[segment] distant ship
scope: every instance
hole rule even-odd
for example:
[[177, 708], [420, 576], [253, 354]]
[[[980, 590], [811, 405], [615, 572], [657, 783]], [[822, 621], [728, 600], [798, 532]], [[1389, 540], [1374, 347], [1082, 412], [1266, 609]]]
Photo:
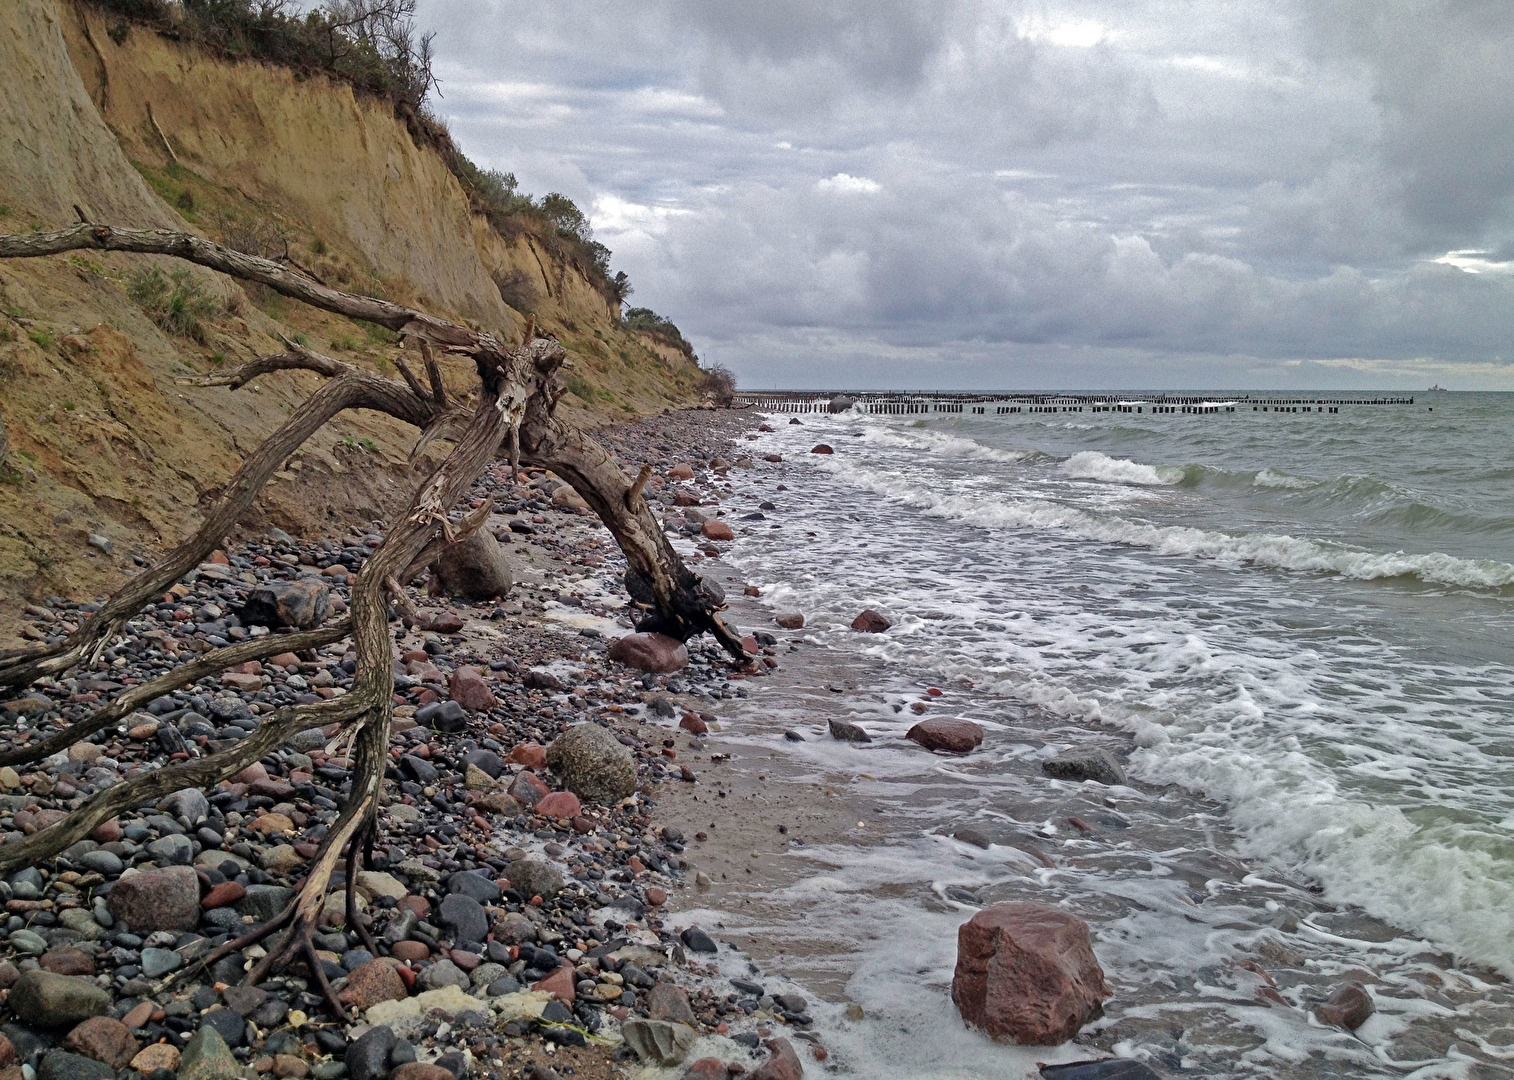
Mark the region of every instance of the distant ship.
[[1432, 393], [1444, 393], [1449, 391], [1447, 389], [1437, 384], [1431, 386], [1428, 391]]

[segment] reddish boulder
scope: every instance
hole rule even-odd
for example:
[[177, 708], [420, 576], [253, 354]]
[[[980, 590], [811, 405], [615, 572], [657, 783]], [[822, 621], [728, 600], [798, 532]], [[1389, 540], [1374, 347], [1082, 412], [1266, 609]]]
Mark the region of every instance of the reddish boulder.
[[679, 728], [699, 737], [708, 733], [708, 727], [706, 723], [697, 713], [689, 712], [682, 717], [679, 724]]
[[429, 947], [421, 942], [406, 939], [395, 943], [391, 946], [391, 952], [394, 957], [408, 962], [422, 962], [428, 959], [430, 954]]
[[778, 613], [774, 620], [777, 625], [784, 629], [795, 630], [803, 628], [805, 619], [802, 613]]
[[203, 898], [201, 903], [203, 908], [207, 910], [230, 905], [243, 898], [246, 894], [246, 888], [235, 881], [225, 881], [220, 884], [212, 887]]
[[965, 1022], [997, 1040], [1028, 1045], [1058, 1045], [1070, 1039], [1086, 1024], [1102, 1016], [1102, 1001], [1111, 995], [1092, 950], [1086, 923], [1055, 907], [1031, 903], [1005, 903], [983, 909], [959, 928], [957, 961], [952, 988], [952, 998]]
[[559, 1000], [570, 1006], [575, 1002], [576, 988], [574, 977], [575, 973], [571, 966], [559, 968], [546, 977], [532, 986], [532, 990], [551, 993]]
[[1315, 1008], [1315, 1015], [1322, 1023], [1352, 1031], [1361, 1026], [1376, 1010], [1371, 997], [1359, 984], [1353, 982], [1344, 984], [1336, 989], [1325, 1003]]
[[406, 988], [392, 961], [385, 959], [374, 959], [355, 968], [348, 976], [348, 981], [340, 996], [342, 1002], [364, 1011], [380, 1002], [392, 1000], [403, 1000], [408, 996]]
[[506, 763], [514, 763], [533, 768], [544, 768], [546, 763], [545, 748], [533, 741], [516, 745], [509, 753], [505, 759]]
[[199, 880], [195, 870], [187, 866], [172, 866], [120, 877], [109, 894], [107, 903], [112, 915], [125, 921], [133, 933], [144, 934], [160, 930], [187, 931], [195, 929], [199, 922], [201, 910]]
[[694, 471], [691, 464], [685, 462], [681, 462], [676, 464], [670, 469], [668, 474], [670, 478], [677, 480], [692, 480], [694, 477]]
[[734, 539], [734, 533], [730, 525], [722, 521], [706, 519], [701, 526], [701, 534], [708, 539], [718, 541], [730, 541]]
[[307, 628], [320, 625], [331, 612], [330, 592], [324, 584], [311, 581], [275, 582], [261, 585], [250, 592], [240, 616], [244, 624], [277, 627]]
[[851, 622], [851, 628], [856, 631], [870, 633], [881, 633], [891, 628], [892, 622], [874, 609], [865, 609]]
[[812, 454], [829, 455], [833, 454], [834, 450], [830, 445], [821, 443], [814, 446], [810, 451]]
[[538, 799], [535, 806], [536, 812], [542, 816], [559, 819], [576, 817], [581, 813], [582, 807], [579, 798], [571, 792], [554, 792]]
[[803, 1073], [803, 1067], [790, 1042], [782, 1038], [771, 1038], [764, 1043], [770, 1054], [770, 1058], [749, 1075], [747, 1080], [801, 1080]]
[[68, 946], [51, 948], [38, 959], [39, 966], [44, 970], [63, 975], [92, 976], [96, 974], [96, 965], [93, 957], [79, 949]]
[[620, 638], [609, 648], [608, 655], [611, 660], [644, 671], [662, 674], [673, 673], [687, 666], [689, 660], [688, 651], [684, 644], [671, 637], [655, 633], [634, 633]]
[[122, 1021], [103, 1016], [95, 1016], [81, 1022], [70, 1031], [62, 1044], [65, 1049], [103, 1063], [115, 1070], [123, 1069], [139, 1052], [141, 1045]]
[[702, 1058], [692, 1063], [681, 1080], [728, 1080], [728, 1073], [725, 1063], [717, 1058]]
[[522, 804], [534, 807], [541, 799], [550, 795], [551, 791], [543, 781], [532, 772], [527, 771], [519, 774], [508, 790], [508, 794]]
[[477, 712], [486, 711], [495, 707], [498, 703], [487, 682], [477, 670], [470, 666], [464, 665], [457, 668], [450, 677], [448, 685], [450, 699], [466, 709]]
[[914, 725], [906, 734], [906, 738], [930, 750], [966, 754], [981, 744], [983, 736], [982, 727], [970, 721], [950, 718], [933, 718]]

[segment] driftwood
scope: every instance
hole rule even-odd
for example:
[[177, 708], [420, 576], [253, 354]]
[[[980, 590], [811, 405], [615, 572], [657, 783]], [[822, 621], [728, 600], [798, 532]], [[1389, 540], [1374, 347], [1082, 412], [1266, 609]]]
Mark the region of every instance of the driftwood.
[[[56, 232], [0, 237], [0, 258], [36, 257], [87, 248], [174, 256], [266, 287], [321, 309], [386, 326], [421, 345], [426, 384], [401, 362], [402, 381], [389, 380], [291, 343], [284, 353], [257, 358], [233, 370], [181, 381], [237, 389], [258, 376], [281, 370], [306, 370], [327, 380], [239, 468], [194, 534], [126, 584], [75, 632], [58, 643], [0, 652], [0, 687], [18, 687], [94, 663], [147, 604], [209, 556], [285, 459], [333, 418], [347, 409], [379, 410], [422, 431], [412, 458], [436, 438], [450, 441], [453, 449], [416, 490], [403, 516], [369, 557], [351, 590], [349, 618], [327, 627], [252, 641], [210, 652], [148, 683], [130, 689], [88, 718], [29, 744], [0, 748], [0, 765], [36, 761], [106, 728], [149, 699], [231, 666], [289, 649], [318, 647], [350, 636], [357, 660], [351, 691], [339, 699], [281, 709], [230, 749], [134, 777], [97, 793], [57, 823], [0, 850], [0, 873], [50, 858], [123, 810], [187, 787], [207, 787], [234, 775], [300, 730], [337, 723], [352, 747], [353, 785], [294, 900], [277, 918], [210, 954], [203, 964], [276, 934], [280, 935], [248, 978], [252, 983], [302, 955], [333, 1012], [346, 1015], [323, 975], [311, 938], [335, 867], [346, 852], [349, 922], [368, 938], [353, 909], [352, 887], [361, 851], [371, 852], [392, 712], [393, 676], [388, 607], [409, 607], [401, 586], [443, 545], [484, 525], [491, 502], [455, 523], [447, 514], [497, 454], [550, 469], [572, 484], [615, 536], [628, 562], [627, 588], [648, 613], [640, 626], [684, 639], [710, 631], [737, 660], [747, 660], [739, 639], [719, 618], [723, 597], [683, 565], [642, 495], [650, 465], [629, 480], [602, 446], [555, 418], [555, 407], [565, 388], [558, 375], [567, 354], [554, 338], [537, 336], [531, 323], [520, 346], [388, 301], [335, 290], [275, 262], [234, 251], [186, 233], [85, 224]], [[471, 405], [457, 401], [444, 386], [436, 349], [471, 357], [479, 380]]]

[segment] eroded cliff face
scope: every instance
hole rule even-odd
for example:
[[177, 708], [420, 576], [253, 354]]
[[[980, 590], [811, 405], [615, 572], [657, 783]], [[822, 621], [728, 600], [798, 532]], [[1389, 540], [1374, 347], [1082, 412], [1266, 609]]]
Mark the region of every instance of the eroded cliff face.
[[[218, 60], [140, 28], [113, 34], [96, 12], [71, 0], [11, 0], [0, 6], [0, 67], [8, 76], [0, 104], [0, 233], [59, 228], [85, 217], [115, 224], [185, 229], [262, 254], [282, 254], [331, 285], [390, 297], [513, 338], [522, 330], [528, 308], [573, 356], [564, 407], [585, 422], [654, 412], [691, 400], [699, 372], [684, 356], [622, 329], [615, 306], [530, 234], [504, 238], [470, 208], [464, 192], [434, 149], [414, 139], [387, 104], [358, 98], [344, 85], [264, 65]], [[0, 490], [0, 641], [10, 641], [22, 596], [100, 595], [118, 586], [135, 562], [178, 540], [240, 462], [318, 383], [309, 374], [281, 372], [238, 391], [187, 387], [174, 379], [283, 349], [281, 335], [392, 376], [399, 347], [390, 334], [317, 312], [200, 269], [190, 270], [181, 287], [214, 309], [195, 336], [165, 331], [129, 293], [146, 268], [179, 269], [165, 259], [92, 253], [0, 263], [0, 410], [10, 446]], [[379, 415], [350, 414], [307, 443], [268, 489], [248, 523], [311, 533], [384, 517], [428, 464], [405, 461], [416, 434]], [[472, 385], [469, 365], [449, 360], [446, 377], [460, 392]]]

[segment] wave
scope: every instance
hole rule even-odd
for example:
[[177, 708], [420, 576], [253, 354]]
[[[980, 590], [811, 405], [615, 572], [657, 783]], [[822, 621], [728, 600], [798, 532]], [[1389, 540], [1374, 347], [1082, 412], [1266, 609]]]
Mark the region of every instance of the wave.
[[1444, 553], [1375, 552], [1283, 534], [1260, 533], [1236, 535], [1184, 526], [1160, 526], [1112, 515], [1101, 515], [1043, 500], [988, 501], [982, 494], [956, 495], [905, 480], [871, 466], [841, 458], [826, 458], [817, 465], [873, 492], [939, 516], [991, 528], [1014, 527], [1063, 531], [1079, 538], [1148, 549], [1162, 555], [1184, 556], [1298, 572], [1328, 573], [1355, 580], [1413, 578], [1429, 583], [1474, 588], [1499, 589], [1514, 586], [1514, 564], [1488, 559], [1467, 559]]
[[1277, 489], [1304, 490], [1316, 487], [1319, 482], [1308, 478], [1298, 477], [1276, 471], [1268, 467], [1264, 467], [1253, 476], [1252, 483], [1254, 487]]
[[1072, 477], [1146, 486], [1167, 486], [1182, 483], [1187, 475], [1186, 470], [1178, 467], [1150, 465], [1119, 458], [1114, 458], [1097, 451], [1082, 451], [1071, 456], [1061, 463], [1060, 470]]

